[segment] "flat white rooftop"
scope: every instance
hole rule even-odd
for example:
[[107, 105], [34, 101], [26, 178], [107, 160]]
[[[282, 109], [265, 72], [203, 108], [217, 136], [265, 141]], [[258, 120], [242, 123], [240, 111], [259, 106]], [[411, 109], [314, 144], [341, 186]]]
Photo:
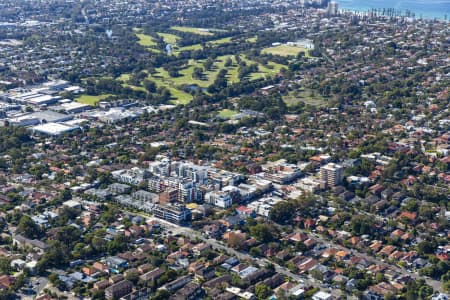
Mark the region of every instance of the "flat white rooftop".
[[40, 104], [47, 103], [47, 102], [56, 100], [53, 96], [49, 95], [43, 95], [38, 97], [30, 98], [26, 99], [27, 102], [38, 105]]
[[59, 135], [63, 133], [72, 131], [78, 128], [76, 127], [70, 126], [58, 123], [45, 123], [47, 124], [38, 125], [31, 128], [34, 132], [38, 132], [50, 135]]

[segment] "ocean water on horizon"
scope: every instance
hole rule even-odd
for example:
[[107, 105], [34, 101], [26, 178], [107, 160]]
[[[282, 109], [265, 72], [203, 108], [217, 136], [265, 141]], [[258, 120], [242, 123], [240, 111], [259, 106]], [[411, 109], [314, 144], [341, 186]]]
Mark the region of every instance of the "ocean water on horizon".
[[357, 11], [367, 11], [376, 8], [376, 9], [391, 8], [399, 10], [404, 14], [408, 10], [415, 14], [416, 18], [422, 17], [425, 18], [436, 18], [443, 19], [447, 16], [447, 20], [450, 19], [450, 0], [337, 0], [339, 5], [339, 9], [343, 9]]

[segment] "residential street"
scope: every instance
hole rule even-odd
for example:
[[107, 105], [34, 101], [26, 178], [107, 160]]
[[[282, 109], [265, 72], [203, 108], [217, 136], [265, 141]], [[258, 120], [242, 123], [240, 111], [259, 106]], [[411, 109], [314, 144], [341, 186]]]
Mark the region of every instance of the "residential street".
[[[213, 239], [208, 239], [201, 235], [201, 234], [190, 228], [177, 225], [155, 217], [151, 217], [149, 218], [159, 222], [169, 229], [175, 234], [182, 234], [188, 237], [201, 239], [211, 245], [213, 248], [222, 250], [230, 255], [234, 255], [241, 260], [251, 260], [256, 261], [259, 265], [264, 266], [269, 260], [256, 260], [248, 254], [240, 252], [221, 243]], [[306, 234], [320, 242], [331, 247], [334, 247], [340, 250], [344, 250], [349, 251], [353, 254], [384, 267], [389, 268], [400, 274], [414, 278], [416, 280], [424, 278], [415, 273], [411, 273], [395, 265], [388, 264], [373, 256], [343, 247], [316, 234], [313, 235], [305, 231], [299, 230], [298, 231]], [[276, 271], [292, 278], [300, 282], [304, 282], [306, 285], [315, 286], [319, 285], [309, 279], [305, 279], [291, 272], [287, 269], [270, 261], [275, 267]], [[443, 288], [442, 283], [436, 280], [429, 278], [425, 278], [426, 282], [436, 290], [442, 292]], [[143, 217], [149, 217], [148, 215], [142, 214]]]

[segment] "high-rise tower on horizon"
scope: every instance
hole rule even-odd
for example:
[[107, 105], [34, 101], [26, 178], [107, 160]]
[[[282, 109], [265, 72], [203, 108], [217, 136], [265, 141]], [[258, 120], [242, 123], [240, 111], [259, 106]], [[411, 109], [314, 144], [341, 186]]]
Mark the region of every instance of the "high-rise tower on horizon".
[[327, 13], [332, 16], [337, 15], [338, 13], [338, 3], [335, 1], [330, 1], [328, 4], [327, 9]]

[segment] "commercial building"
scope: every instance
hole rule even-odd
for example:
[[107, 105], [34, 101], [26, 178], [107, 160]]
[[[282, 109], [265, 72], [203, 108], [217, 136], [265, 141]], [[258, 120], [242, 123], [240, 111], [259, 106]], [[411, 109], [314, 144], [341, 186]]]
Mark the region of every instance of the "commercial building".
[[283, 199], [276, 197], [265, 197], [251, 203], [246, 206], [250, 209], [256, 212], [256, 214], [266, 217], [268, 217], [274, 205], [282, 201], [283, 201]]
[[163, 197], [162, 202], [172, 202], [177, 201], [185, 203], [189, 203], [194, 202], [201, 200], [202, 195], [200, 191], [194, 181], [188, 178], [172, 177], [162, 177], [152, 176], [148, 181], [148, 186], [150, 191], [157, 193]]
[[185, 223], [190, 221], [192, 217], [192, 212], [183, 205], [156, 205], [153, 210], [153, 214], [157, 217], [176, 224], [180, 224]]
[[331, 16], [337, 15], [338, 13], [338, 3], [335, 1], [330, 1], [328, 4], [327, 9], [327, 13]]
[[171, 188], [168, 189], [160, 193], [159, 194], [159, 203], [173, 203], [177, 201], [179, 197], [179, 193], [177, 189]]
[[198, 194], [197, 189], [192, 180], [188, 179], [181, 179], [183, 180], [179, 180], [178, 188], [179, 196], [178, 194], [179, 198], [178, 201], [186, 203], [190, 203], [197, 200], [198, 198]]
[[91, 114], [86, 114], [90, 117], [104, 123], [109, 124], [113, 124], [121, 121], [130, 120], [134, 119], [140, 116], [143, 112], [143, 110], [139, 108], [133, 109], [127, 109], [123, 107], [114, 107], [106, 111], [96, 111]]
[[315, 193], [322, 189], [326, 187], [326, 183], [322, 180], [318, 180], [313, 177], [307, 177], [300, 179], [295, 185], [295, 186], [304, 191], [311, 193]]
[[145, 202], [149, 202], [154, 203], [158, 202], [158, 195], [154, 193], [149, 192], [144, 190], [138, 190], [132, 194], [132, 198], [138, 201]]
[[180, 163], [176, 168], [175, 170], [177, 173], [179, 177], [188, 178], [197, 183], [204, 183], [207, 181], [208, 175], [208, 169], [209, 168], [200, 166], [190, 163]]
[[39, 133], [52, 136], [62, 135], [61, 134], [73, 131], [79, 128], [80, 127], [69, 126], [64, 124], [56, 123], [45, 123], [47, 124], [38, 125], [31, 128], [33, 134], [38, 133]]
[[113, 193], [120, 194], [125, 194], [130, 193], [132, 187], [126, 184], [117, 183], [113, 183], [108, 186], [109, 191]]
[[53, 106], [48, 109], [51, 109], [57, 111], [63, 111], [67, 113], [72, 114], [80, 113], [84, 111], [88, 110], [92, 108], [90, 105], [77, 102], [69, 102], [65, 103], [60, 104], [62, 105]]
[[158, 193], [162, 192], [164, 190], [165, 186], [164, 186], [162, 178], [156, 176], [152, 176], [152, 177], [148, 179], [148, 189], [153, 192]]
[[343, 171], [344, 171], [343, 167], [337, 164], [333, 163], [329, 163], [326, 165], [321, 167], [320, 170], [320, 179], [326, 183], [328, 187], [333, 187], [341, 184], [343, 179]]
[[57, 123], [69, 121], [73, 119], [73, 116], [71, 116], [52, 111], [47, 110], [45, 111], [40, 111], [22, 115], [12, 118], [8, 120], [11, 125], [20, 126], [29, 126], [36, 125], [44, 123]]
[[14, 98], [14, 102], [15, 101], [22, 104], [28, 104], [32, 105], [39, 106], [47, 105], [56, 103], [60, 98], [60, 97], [50, 95], [46, 95], [37, 93], [35, 94], [29, 94], [31, 95], [25, 94], [18, 97]]
[[218, 207], [225, 209], [231, 207], [232, 203], [232, 199], [229, 193], [222, 191], [212, 191], [205, 194], [205, 203], [211, 204]]
[[46, 111], [41, 111], [30, 113], [30, 117], [39, 119], [42, 122], [53, 122], [57, 123], [69, 121], [73, 119], [73, 116], [60, 113], [48, 110], [44, 110]]
[[262, 178], [278, 184], [286, 184], [293, 181], [301, 176], [301, 172], [298, 166], [293, 164], [289, 164], [284, 161], [286, 160], [280, 160], [275, 162], [270, 162], [262, 166], [264, 172], [261, 174], [257, 174]]
[[70, 86], [69, 82], [64, 80], [56, 80], [52, 81], [49, 81], [42, 84], [43, 87], [54, 91], [62, 91], [66, 88]]
[[134, 185], [138, 185], [142, 183], [149, 177], [149, 173], [148, 170], [135, 167], [130, 169], [113, 171], [111, 174], [112, 174], [113, 178], [123, 183]]
[[171, 175], [172, 167], [172, 163], [170, 159], [168, 158], [164, 157], [158, 161], [152, 162], [149, 163], [149, 170], [154, 174], [160, 176], [168, 177]]

